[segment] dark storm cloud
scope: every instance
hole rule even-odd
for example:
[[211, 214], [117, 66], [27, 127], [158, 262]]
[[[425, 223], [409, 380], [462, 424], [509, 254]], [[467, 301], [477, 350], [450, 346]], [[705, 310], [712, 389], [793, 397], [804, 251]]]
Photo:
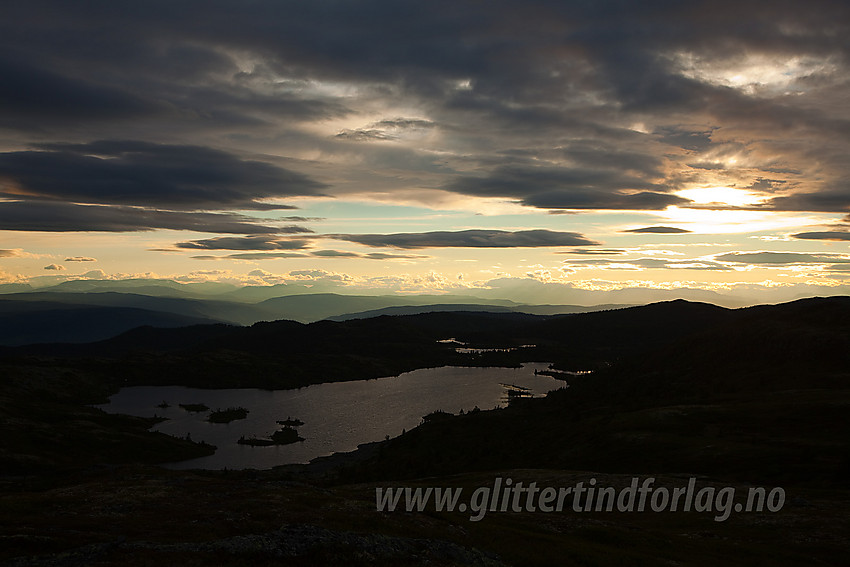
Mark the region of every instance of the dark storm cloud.
[[187, 249], [218, 250], [296, 250], [308, 247], [309, 241], [305, 239], [291, 238], [284, 238], [274, 235], [253, 235], [249, 236], [227, 236], [176, 243], [176, 248]]
[[797, 169], [782, 168], [766, 167], [757, 168], [761, 171], [769, 173], [783, 174], [796, 175], [801, 175], [804, 171]]
[[300, 258], [309, 257], [305, 254], [290, 252], [269, 252], [267, 253], [261, 252], [255, 253], [239, 253], [222, 256], [204, 255], [191, 256], [192, 259], [203, 260], [224, 260], [229, 259], [252, 260], [278, 259], [287, 258]]
[[176, 87], [167, 84], [162, 87], [175, 89], [169, 95], [177, 100], [179, 110], [200, 113], [230, 113], [238, 120], [241, 115], [243, 121], [259, 120], [265, 121], [283, 118], [291, 122], [314, 121], [351, 115], [352, 111], [339, 101], [305, 93], [309, 88], [309, 81], [302, 79], [281, 81], [279, 76], [262, 64], [255, 64], [250, 72], [237, 71], [235, 62], [228, 58], [229, 67], [226, 74], [233, 73], [229, 82], [206, 77], [200, 84], [186, 83]]
[[771, 193], [783, 190], [785, 185], [789, 183], [785, 180], [779, 180], [759, 177], [747, 188], [762, 192], [767, 192]]
[[296, 225], [287, 225], [289, 226], [278, 227], [276, 230], [277, 233], [284, 234], [311, 234], [315, 232], [314, 230], [304, 227]]
[[842, 189], [829, 189], [818, 192], [800, 193], [792, 195], [776, 197], [769, 201], [769, 206], [775, 210], [790, 211], [835, 212], [850, 211], [850, 182], [844, 181], [848, 188]]
[[429, 120], [412, 118], [394, 118], [381, 120], [373, 124], [374, 127], [378, 127], [392, 129], [405, 130], [428, 129], [436, 127], [435, 123]]
[[[573, 163], [604, 171], [609, 170], [620, 172], [624, 175], [634, 172], [647, 177], [661, 177], [663, 161], [660, 157], [646, 152], [632, 151], [615, 147], [611, 145], [587, 140], [571, 142], [563, 151], [563, 155]], [[630, 177], [625, 177], [625, 181], [629, 181]]]
[[662, 142], [688, 150], [699, 151], [707, 149], [711, 144], [711, 137], [712, 131], [695, 131], [683, 129], [675, 127], [663, 127], [658, 129], [655, 133]]
[[[295, 80], [309, 78], [365, 81], [402, 79], [413, 89], [436, 92], [443, 77], [485, 71], [492, 62], [491, 48], [500, 41], [498, 37], [487, 37], [486, 30], [502, 16], [494, 11], [495, 18], [486, 18], [474, 7], [440, 3], [425, 5], [384, 1], [358, 3], [314, 2], [305, 3], [255, 2], [250, 4], [191, 1], [177, 3], [153, 1], [143, 6], [92, 1], [83, 11], [61, 2], [33, 2], [4, 8], [0, 14], [0, 26], [7, 48], [30, 54], [31, 59], [53, 69], [71, 68], [67, 62], [77, 62], [76, 72], [86, 76], [109, 71], [111, 81], [126, 84], [149, 96], [173, 94], [167, 83], [199, 85], [227, 75], [246, 81], [266, 70]], [[245, 69], [221, 53], [225, 50], [254, 56], [264, 63]]]
[[674, 227], [660, 226], [653, 226], [649, 227], [646, 227], [621, 231], [628, 233], [643, 233], [666, 234], [676, 234], [691, 233], [692, 231]]
[[323, 217], [315, 217], [293, 216], [284, 216], [286, 217], [281, 217], [277, 220], [282, 220], [294, 222], [307, 222], [320, 221], [327, 220]]
[[588, 239], [579, 233], [544, 230], [506, 231], [498, 230], [464, 230], [462, 231], [441, 231], [418, 233], [378, 234], [343, 234], [325, 235], [329, 238], [347, 241], [373, 247], [391, 247], [407, 249], [453, 247], [488, 248], [537, 247], [598, 245], [598, 243]]
[[363, 258], [377, 260], [407, 259], [417, 259], [428, 258], [428, 256], [419, 255], [399, 254], [382, 253], [378, 252], [379, 253], [370, 253], [362, 255]]
[[[34, 140], [88, 140], [126, 136], [195, 146], [163, 146], [134, 153], [99, 153], [78, 146], [5, 153], [0, 168], [34, 197], [183, 209], [262, 208], [262, 199], [336, 192], [308, 177], [269, 165], [188, 148], [227, 144], [254, 148], [270, 139], [305, 141], [290, 151], [354, 153], [356, 159], [404, 142], [406, 133], [438, 127], [448, 156], [470, 160], [446, 177], [430, 179], [428, 185], [467, 195], [504, 198], [542, 209], [654, 210], [690, 202], [675, 195], [678, 168], [699, 177], [739, 170], [709, 159], [717, 144], [729, 139], [755, 155], [749, 170], [805, 176], [804, 194], [782, 194], [762, 208], [832, 212], [850, 210], [849, 198], [828, 182], [849, 177], [847, 160], [817, 160], [819, 154], [847, 155], [850, 123], [841, 113], [846, 95], [850, 6], [838, 0], [774, 3], [722, 0], [691, 2], [567, 2], [552, 0], [477, 3], [440, 0], [422, 4], [392, 0], [284, 2], [258, 0], [251, 3], [153, 0], [142, 3], [95, 1], [84, 4], [33, 0], [0, 5], [0, 124], [24, 133], [18, 148]], [[776, 87], [756, 76], [750, 91], [729, 82], [750, 55], [761, 57], [767, 67], [800, 60], [805, 68]], [[359, 113], [369, 117], [362, 126], [320, 135], [302, 125]], [[502, 165], [511, 151], [524, 152], [538, 165]], [[402, 174], [418, 174], [429, 165], [411, 161], [399, 166]], [[751, 178], [738, 184], [765, 191], [780, 188], [781, 179], [761, 187]], [[423, 118], [397, 118], [413, 109]]]
[[123, 206], [80, 205], [61, 202], [35, 201], [0, 202], [0, 230], [64, 232], [81, 231], [116, 232], [141, 231], [161, 229], [247, 234], [264, 234], [280, 232], [280, 228], [263, 224], [264, 220], [233, 213], [212, 213], [154, 210], [146, 208]]
[[23, 128], [58, 120], [111, 120], [144, 116], [158, 110], [158, 105], [153, 101], [148, 101], [129, 91], [90, 82], [82, 78], [67, 77], [20, 61], [12, 61], [7, 58], [0, 58], [0, 117], [0, 126]]
[[643, 191], [629, 194], [619, 193], [608, 193], [589, 189], [582, 191], [556, 191], [531, 195], [522, 200], [525, 204], [539, 208], [588, 209], [643, 210], [660, 210], [672, 205], [686, 205], [690, 200], [667, 194], [648, 191]]
[[91, 2], [84, 11], [61, 2], [31, 2], [5, 9], [3, 30], [9, 45], [25, 47], [36, 58], [57, 64], [70, 59], [86, 63], [86, 71], [128, 65], [137, 73], [186, 80], [208, 78], [233, 66], [213, 46], [266, 55], [267, 66], [286, 70], [289, 76], [331, 78], [339, 80], [394, 81], [436, 99], [446, 94], [446, 82], [469, 78], [473, 95], [515, 102], [526, 108], [529, 100], [587, 88], [588, 77], [604, 82], [605, 91], [634, 106], [651, 107], [701, 103], [699, 84], [674, 73], [670, 63], [658, 55], [670, 49], [699, 49], [717, 54], [733, 54], [746, 47], [785, 52], [791, 50], [823, 55], [837, 47], [822, 31], [837, 28], [848, 10], [841, 2], [788, 3], [772, 7], [770, 19], [763, 18], [764, 5], [734, 2], [706, 2], [679, 4], [662, 1], [634, 4], [619, 2], [490, 2], [485, 9], [473, 3], [437, 1], [425, 5], [384, 0], [347, 3], [321, 1], [294, 3], [267, 1], [213, 4], [199, 0], [183, 2], [152, 1], [141, 4]]
[[360, 255], [356, 253], [352, 252], [335, 250], [319, 250], [311, 252], [311, 256], [322, 257], [334, 258], [351, 257], [359, 257]]
[[552, 209], [662, 209], [670, 205], [679, 205], [689, 203], [688, 199], [664, 193], [664, 187], [624, 171], [583, 167], [568, 168], [544, 167], [524, 167], [504, 166], [483, 177], [460, 177], [445, 188], [457, 192], [476, 196], [514, 198], [529, 206]]
[[814, 240], [841, 241], [850, 241], [850, 231], [824, 231], [822, 232], [808, 232], [793, 234], [792, 237], [797, 239]]
[[[0, 66], [0, 124], [21, 130], [55, 131], [111, 121], [158, 120], [177, 122], [190, 129], [202, 124], [257, 126], [279, 117], [295, 122], [325, 119], [350, 114], [350, 110], [339, 102], [291, 92], [292, 89], [256, 89], [255, 82], [273, 83], [268, 68], [255, 64], [250, 71], [243, 70], [217, 39], [180, 28], [181, 9], [170, 10], [177, 20], [168, 23], [157, 18], [167, 16], [166, 6], [151, 7], [160, 14], [135, 14], [132, 7], [115, 8], [98, 2], [89, 4], [85, 14], [68, 6], [34, 2], [32, 12], [20, 8], [3, 20], [0, 8], [0, 32], [6, 40]], [[190, 2], [182, 17], [196, 19]], [[227, 26], [224, 9], [216, 25]], [[245, 47], [232, 42], [229, 47], [238, 51]]]
[[376, 253], [361, 254], [352, 252], [347, 252], [332, 250], [319, 250], [308, 253], [288, 252], [262, 252], [240, 253], [230, 254], [222, 256], [202, 255], [190, 257], [193, 259], [204, 260], [223, 260], [228, 259], [253, 260], [259, 260], [312, 257], [321, 258], [337, 258], [341, 257], [350, 258], [357, 258], [373, 260], [416, 259], [428, 258], [428, 256], [398, 254]]
[[283, 252], [272, 252], [270, 253], [240, 253], [228, 255], [227, 257], [237, 259], [252, 260], [276, 258], [283, 258], [306, 257], [306, 254]]
[[697, 169], [710, 170], [722, 170], [726, 169], [725, 164], [719, 163], [688, 163], [687, 166], [691, 168]]
[[39, 150], [0, 153], [0, 175], [12, 184], [3, 196], [70, 200], [74, 202], [137, 205], [184, 209], [213, 208], [233, 208], [256, 209], [279, 208], [257, 201], [263, 198], [318, 194], [323, 185], [303, 175], [261, 162], [240, 159], [225, 152], [204, 147], [167, 145], [135, 141], [101, 141], [87, 144], [40, 144]]
[[621, 249], [574, 249], [569, 251], [555, 252], [558, 254], [566, 254], [589, 255], [620, 255], [625, 253], [628, 251]]
[[850, 257], [837, 254], [813, 254], [789, 252], [733, 252], [714, 257], [718, 261], [751, 264], [761, 264], [765, 265], [776, 264], [827, 263], [833, 262], [840, 263], [850, 262]]
[[310, 256], [330, 258], [357, 258], [373, 260], [415, 259], [427, 258], [429, 256], [402, 254], [372, 253], [362, 254], [348, 251], [328, 250], [318, 250], [310, 253]]
[[650, 268], [678, 269], [708, 271], [729, 271], [733, 269], [720, 263], [710, 261], [697, 259], [693, 260], [675, 260], [643, 259], [637, 264], [643, 267]]
[[[692, 52], [707, 60], [740, 56], [745, 49], [780, 56], [788, 54], [820, 56], [838, 51], [846, 53], [847, 44], [830, 40], [827, 30], [834, 32], [846, 27], [848, 8], [846, 3], [830, 1], [805, 4], [786, 3], [766, 17], [767, 5], [759, 2], [700, 2], [683, 4], [662, 1], [636, 4], [601, 2], [587, 4], [586, 14], [593, 25], [581, 29], [577, 34], [601, 66], [601, 72], [626, 108], [646, 110], [662, 109], [666, 111], [699, 109], [708, 103], [733, 105], [742, 101], [730, 88], [710, 86], [677, 73], [675, 62], [666, 57], [671, 52]], [[606, 16], [605, 27], [599, 26], [600, 18]]]

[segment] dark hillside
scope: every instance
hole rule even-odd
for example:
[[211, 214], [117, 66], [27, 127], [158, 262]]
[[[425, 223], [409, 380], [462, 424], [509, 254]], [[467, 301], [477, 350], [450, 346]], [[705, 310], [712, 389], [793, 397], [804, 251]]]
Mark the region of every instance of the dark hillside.
[[0, 311], [0, 345], [14, 346], [36, 343], [86, 343], [105, 339], [143, 325], [159, 327], [179, 327], [203, 323], [212, 323], [216, 321], [205, 317], [184, 315], [138, 308], [51, 304], [49, 305], [38, 305], [39, 309], [27, 310], [12, 310]]
[[[551, 468], [651, 473], [662, 471], [710, 474], [744, 481], [758, 479], [833, 485], [843, 483], [850, 468], [850, 302], [847, 298], [826, 298], [731, 312], [725, 321], [678, 341], [672, 338], [652, 350], [625, 357], [608, 368], [570, 380], [570, 388], [553, 393], [543, 400], [523, 400], [505, 410], [474, 413], [430, 422], [405, 435], [390, 441], [371, 463], [350, 469], [351, 478], [415, 477], [499, 468]], [[661, 311], [691, 308], [674, 304], [662, 306]]]

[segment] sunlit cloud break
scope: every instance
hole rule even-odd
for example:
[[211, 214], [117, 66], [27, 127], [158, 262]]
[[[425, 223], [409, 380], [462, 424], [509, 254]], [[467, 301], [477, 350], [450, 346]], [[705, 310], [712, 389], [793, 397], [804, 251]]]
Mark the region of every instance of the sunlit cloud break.
[[[848, 282], [841, 258], [850, 239], [850, 106], [850, 49], [846, 43], [850, 6], [837, 0], [770, 5], [717, 3], [504, 2], [489, 4], [366, 2], [212, 3], [189, 0], [140, 11], [135, 4], [93, 2], [81, 10], [70, 2], [46, 1], [0, 5], [0, 228], [5, 252], [0, 259], [3, 280], [43, 286], [77, 276], [73, 267], [95, 262], [106, 278], [148, 272], [197, 279], [201, 262], [216, 262], [202, 277], [245, 283], [268, 281], [248, 274], [261, 264], [273, 274], [324, 269], [383, 286], [404, 272], [410, 277], [387, 292], [409, 293], [432, 280], [463, 287], [495, 278], [608, 281], [639, 272], [660, 282], [677, 281], [681, 272], [702, 273], [701, 288], [773, 278], [785, 285], [802, 285], [811, 277], [834, 290]], [[571, 298], [561, 289], [545, 301], [568, 302]], [[564, 258], [610, 260], [563, 264]]]

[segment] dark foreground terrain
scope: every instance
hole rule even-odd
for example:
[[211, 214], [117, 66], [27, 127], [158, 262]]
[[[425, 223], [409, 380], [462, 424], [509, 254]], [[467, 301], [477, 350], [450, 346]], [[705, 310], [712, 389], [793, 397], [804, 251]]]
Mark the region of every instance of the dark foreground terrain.
[[[219, 326], [164, 330], [144, 329], [72, 352], [59, 345], [10, 349], [0, 362], [3, 381], [0, 393], [0, 565], [845, 565], [850, 552], [850, 486], [850, 298], [838, 297], [737, 310], [684, 302], [559, 317], [534, 317], [515, 314], [443, 313], [308, 324], [274, 322], [243, 329]], [[125, 383], [201, 383], [202, 371], [182, 373], [194, 359], [232, 369], [255, 369], [242, 382], [282, 384], [307, 380], [310, 360], [331, 381], [439, 363], [509, 364], [527, 360], [551, 360], [563, 370], [595, 369], [544, 399], [515, 401], [508, 409], [432, 417], [416, 429], [354, 455], [267, 471], [167, 471], [151, 464], [210, 452], [212, 448], [147, 432], [151, 421], [107, 415], [89, 407]], [[679, 488], [695, 477], [700, 486], [733, 487], [742, 495], [752, 487], [782, 487], [786, 496], [782, 510], [734, 513], [716, 522], [716, 512], [495, 511], [473, 522], [468, 511], [376, 511], [376, 487], [463, 487], [465, 497], [501, 478], [544, 487], [565, 487], [595, 479], [599, 486], [626, 487], [635, 478], [655, 477], [655, 487]], [[465, 360], [438, 340], [452, 337], [475, 346], [537, 346]], [[221, 371], [212, 375], [211, 388], [240, 379]], [[316, 360], [323, 348], [328, 359]]]

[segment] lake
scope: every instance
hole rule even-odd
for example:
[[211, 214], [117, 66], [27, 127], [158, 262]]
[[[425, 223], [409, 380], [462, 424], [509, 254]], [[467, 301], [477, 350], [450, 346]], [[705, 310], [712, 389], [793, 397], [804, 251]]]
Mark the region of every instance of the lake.
[[[147, 417], [157, 416], [167, 418], [152, 429], [179, 437], [190, 436], [193, 441], [204, 441], [219, 447], [214, 455], [169, 464], [169, 468], [236, 469], [250, 468], [267, 469], [278, 465], [307, 462], [317, 457], [354, 450], [360, 444], [395, 436], [420, 424], [423, 416], [437, 410], [453, 413], [472, 410], [476, 406], [483, 410], [507, 406], [506, 384], [528, 389], [536, 397], [565, 386], [565, 382], [545, 375], [535, 375], [533, 371], [547, 369], [547, 363], [528, 363], [519, 368], [444, 367], [418, 370], [391, 377], [357, 381], [325, 383], [289, 390], [231, 389], [211, 390], [174, 386], [128, 387], [111, 396], [108, 404], [96, 406], [108, 412]], [[267, 437], [280, 427], [275, 421], [291, 418], [305, 422], [297, 430], [304, 441], [288, 445], [257, 447], [237, 444], [239, 437]], [[243, 406], [249, 410], [247, 418], [220, 425], [206, 421], [207, 412], [188, 412], [177, 404], [204, 404], [212, 410]], [[168, 404], [167, 408], [157, 407], [164, 402]]]

